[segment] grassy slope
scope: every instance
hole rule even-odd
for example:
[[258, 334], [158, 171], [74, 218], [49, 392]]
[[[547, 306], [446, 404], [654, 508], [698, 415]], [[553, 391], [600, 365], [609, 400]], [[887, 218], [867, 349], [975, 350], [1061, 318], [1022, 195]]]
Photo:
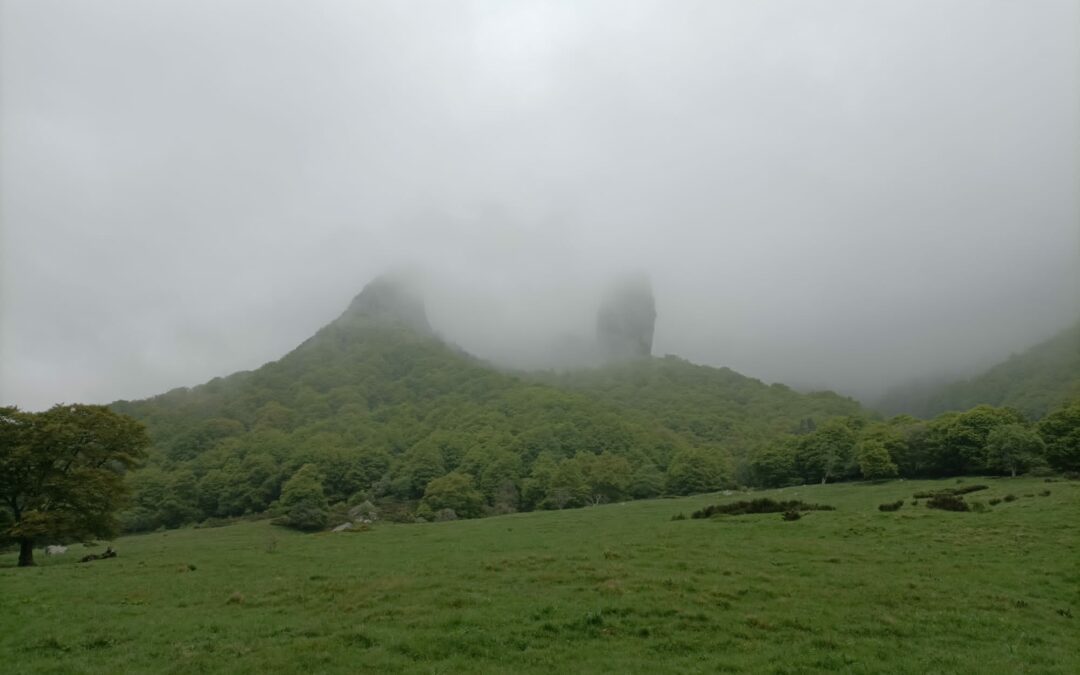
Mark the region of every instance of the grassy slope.
[[[1078, 632], [1080, 616], [1080, 483], [997, 479], [968, 501], [1014, 493], [1021, 498], [983, 513], [952, 513], [907, 506], [895, 513], [880, 513], [876, 504], [913, 495], [913, 491], [953, 484], [929, 481], [817, 486], [771, 491], [782, 497], [834, 504], [838, 511], [811, 513], [798, 522], [783, 522], [777, 514], [671, 522], [670, 517], [718, 501], [714, 495], [425, 525], [383, 525], [359, 534], [299, 535], [258, 522], [207, 530], [181, 530], [120, 539], [120, 558], [82, 565], [70, 554], [28, 570], [13, 569], [14, 554], [0, 555], [0, 652], [5, 672], [109, 673], [408, 672], [826, 672], [1079, 672]], [[228, 603], [233, 593], [243, 594], [242, 603]]]

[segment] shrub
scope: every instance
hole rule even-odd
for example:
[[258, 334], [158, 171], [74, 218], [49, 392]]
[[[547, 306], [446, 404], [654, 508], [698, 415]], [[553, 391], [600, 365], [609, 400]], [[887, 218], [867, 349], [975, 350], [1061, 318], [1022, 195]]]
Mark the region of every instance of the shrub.
[[972, 485], [956, 488], [946, 488], [934, 491], [924, 491], [916, 492], [913, 496], [917, 499], [931, 499], [937, 496], [944, 495], [950, 495], [957, 496], [988, 489], [987, 485]]
[[987, 501], [992, 506], [996, 506], [996, 505], [1001, 503], [1003, 499], [997, 498], [993, 498]]
[[878, 508], [883, 512], [889, 512], [898, 511], [904, 504], [904, 500], [900, 500], [890, 503], [880, 504]]
[[1017, 500], [1016, 496], [1012, 494], [1011, 494], [1004, 496], [1004, 501], [1007, 502], [1012, 502]]
[[938, 494], [926, 502], [927, 507], [937, 509], [951, 511], [962, 512], [969, 511], [969, 507], [962, 497], [948, 494]]
[[801, 519], [801, 513], [797, 510], [788, 510], [783, 513], [782, 517], [784, 521], [795, 521]]
[[684, 520], [686, 519], [686, 515], [681, 512], [676, 514], [670, 519], [673, 521]]
[[1040, 496], [1050, 496], [1051, 492], [1050, 490], [1045, 490], [1041, 492], [1040, 491]]
[[735, 515], [742, 515], [791, 511], [836, 510], [831, 505], [809, 504], [798, 500], [778, 501], [768, 498], [760, 498], [752, 500], [744, 500], [722, 505], [711, 505], [695, 512], [690, 516], [695, 519], [708, 518], [718, 514]]
[[970, 503], [970, 510], [979, 513], [983, 513], [989, 511], [989, 507], [984, 503], [980, 501]]
[[444, 508], [437, 511], [434, 517], [436, 522], [444, 522], [457, 520], [458, 516], [454, 509], [450, 508]]

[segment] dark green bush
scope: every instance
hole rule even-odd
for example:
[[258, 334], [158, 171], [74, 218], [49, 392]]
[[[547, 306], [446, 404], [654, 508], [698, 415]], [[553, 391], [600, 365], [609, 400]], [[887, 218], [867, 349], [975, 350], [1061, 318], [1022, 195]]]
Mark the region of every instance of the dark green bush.
[[927, 507], [936, 509], [960, 512], [965, 512], [970, 510], [968, 504], [959, 496], [947, 494], [938, 494], [926, 502]]
[[889, 512], [898, 511], [904, 504], [904, 500], [900, 500], [890, 503], [880, 504], [878, 508], [883, 512]]
[[735, 515], [742, 515], [791, 511], [836, 510], [831, 505], [809, 504], [798, 500], [778, 501], [768, 498], [760, 498], [749, 501], [745, 500], [721, 505], [711, 505], [695, 512], [690, 516], [695, 519], [708, 518], [718, 514]]
[[1017, 500], [1016, 496], [1012, 494], [1011, 494], [1004, 496], [1004, 501], [1007, 502], [1012, 502]]
[[987, 485], [971, 485], [957, 488], [945, 488], [934, 491], [924, 491], [918, 492], [913, 495], [915, 499], [929, 499], [941, 495], [953, 495], [957, 496], [988, 489]]

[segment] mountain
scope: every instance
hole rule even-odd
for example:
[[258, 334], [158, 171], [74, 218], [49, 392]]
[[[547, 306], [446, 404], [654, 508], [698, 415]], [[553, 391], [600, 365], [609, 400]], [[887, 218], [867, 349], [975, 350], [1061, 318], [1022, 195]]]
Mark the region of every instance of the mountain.
[[[579, 505], [599, 499], [611, 500], [716, 489], [731, 484], [732, 464], [748, 450], [813, 419], [861, 414], [858, 404], [833, 394], [801, 395], [781, 385], [769, 386], [725, 369], [706, 368], [673, 358], [624, 360], [603, 368], [558, 376], [507, 374], [440, 340], [428, 324], [422, 298], [400, 279], [380, 278], [368, 285], [339, 317], [278, 361], [189, 388], [182, 388], [142, 401], [117, 401], [112, 408], [147, 423], [154, 445], [149, 466], [134, 475], [136, 506], [128, 516], [128, 528], [138, 530], [265, 511], [281, 497], [283, 484], [308, 463], [315, 466], [328, 502], [373, 500], [386, 509], [410, 513], [435, 479], [454, 473], [452, 480], [477, 493], [486, 512]], [[607, 322], [619, 325], [609, 306]]]
[[1059, 334], [1016, 355], [972, 378], [944, 384], [916, 385], [897, 388], [887, 393], [875, 407], [886, 414], [910, 414], [918, 417], [929, 418], [946, 411], [968, 409], [980, 404], [1013, 407], [1033, 419], [1039, 418], [1073, 398], [1080, 398], [1080, 321]]

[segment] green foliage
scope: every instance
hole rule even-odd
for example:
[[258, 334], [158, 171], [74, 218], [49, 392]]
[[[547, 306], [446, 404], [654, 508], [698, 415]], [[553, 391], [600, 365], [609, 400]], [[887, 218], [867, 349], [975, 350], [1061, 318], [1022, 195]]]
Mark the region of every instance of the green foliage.
[[931, 423], [931, 459], [942, 475], [985, 472], [988, 468], [987, 442], [991, 432], [1000, 427], [1024, 422], [1022, 416], [1016, 411], [1006, 408], [996, 408], [986, 405], [981, 405], [963, 413], [942, 415]]
[[667, 488], [670, 493], [680, 495], [696, 494], [715, 491], [728, 487], [731, 483], [729, 473], [722, 457], [702, 449], [695, 449], [680, 450], [673, 458], [667, 474]]
[[35, 542], [61, 542], [114, 535], [117, 528], [116, 511], [126, 503], [127, 493], [123, 475], [144, 458], [149, 441], [143, 426], [131, 418], [114, 413], [104, 406], [86, 405], [58, 405], [42, 413], [26, 413], [10, 407], [0, 408], [0, 523], [0, 542], [18, 542], [20, 546], [20, 565], [33, 565], [32, 549]]
[[457, 471], [454, 471], [430, 481], [426, 487], [423, 497], [422, 504], [425, 508], [433, 512], [438, 512], [445, 509], [451, 509], [459, 518], [473, 518], [481, 515], [484, 503], [483, 495], [476, 489], [475, 482], [471, 475]]
[[483, 513], [575, 507], [634, 498], [713, 491], [740, 481], [765, 487], [886, 475], [931, 476], [986, 470], [991, 465], [986, 444], [993, 427], [1022, 422], [1015, 413], [990, 408], [924, 422], [908, 417], [871, 421], [854, 401], [829, 393], [801, 394], [781, 385], [767, 385], [729, 370], [697, 366], [676, 358], [644, 359], [579, 372], [520, 375], [501, 373], [416, 328], [417, 321], [374, 321], [370, 312], [351, 310], [280, 360], [190, 389], [179, 389], [144, 401], [115, 403], [112, 408], [145, 422], [153, 440], [147, 477], [136, 481], [136, 503], [123, 519], [129, 529], [148, 530], [211, 518], [226, 518], [264, 512], [283, 497], [283, 482], [308, 463], [316, 468], [328, 504], [371, 498], [390, 519], [413, 514], [432, 482], [454, 472], [470, 475]]
[[865, 439], [856, 445], [856, 457], [861, 475], [868, 480], [872, 480], [892, 478], [898, 475], [897, 465], [892, 461], [884, 443], [874, 439]]
[[857, 437], [852, 420], [838, 419], [829, 420], [812, 432], [799, 437], [795, 457], [796, 470], [805, 481], [826, 483], [830, 480], [836, 480], [853, 477], [857, 469], [854, 456], [854, 449]]
[[1025, 471], [1041, 462], [1045, 454], [1045, 444], [1038, 434], [1023, 424], [1012, 423], [996, 427], [988, 434], [986, 442], [987, 454], [987, 465], [990, 470], [1010, 473], [1014, 477], [1019, 473]]
[[696, 519], [710, 518], [716, 515], [743, 515], [786, 512], [813, 511], [827, 511], [836, 510], [832, 505], [808, 503], [799, 500], [777, 500], [766, 497], [749, 500], [743, 500], [722, 504], [713, 504], [692, 513], [691, 518]]
[[753, 484], [768, 487], [780, 487], [797, 482], [796, 455], [798, 451], [798, 439], [793, 436], [785, 436], [764, 447], [760, 448], [752, 454], [749, 464], [751, 475], [750, 479]]
[[645, 460], [636, 468], [630, 478], [629, 493], [632, 498], [639, 499], [645, 499], [655, 497], [661, 494], [664, 488], [664, 475], [651, 461]]
[[1051, 466], [1062, 471], [1080, 471], [1080, 398], [1045, 417], [1038, 425], [1038, 432], [1046, 446], [1046, 457]]
[[279, 519], [279, 524], [305, 531], [321, 530], [327, 526], [329, 514], [326, 497], [317, 467], [312, 464], [305, 464], [283, 485], [280, 503], [284, 518]]

